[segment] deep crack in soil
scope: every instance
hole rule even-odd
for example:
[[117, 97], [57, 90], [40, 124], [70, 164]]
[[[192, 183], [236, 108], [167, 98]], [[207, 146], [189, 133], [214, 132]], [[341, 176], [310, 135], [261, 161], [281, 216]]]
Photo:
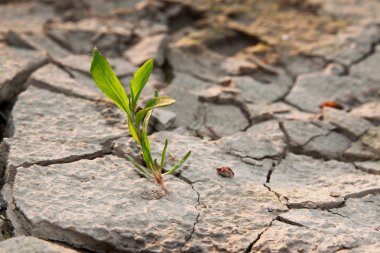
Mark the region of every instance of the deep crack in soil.
[[[171, 37], [166, 45], [150, 43], [144, 47], [157, 46], [149, 58], [164, 58], [154, 75], [156, 79], [152, 85], [170, 96], [171, 88], [181, 88], [185, 95], [176, 103], [187, 103], [185, 107], [195, 106], [200, 111], [190, 120], [186, 119], [178, 126], [186, 129], [185, 133], [202, 139], [217, 140], [226, 136], [214, 130], [219, 126], [208, 120], [207, 106], [226, 105], [247, 122], [242, 130], [243, 135], [250, 127], [275, 119], [284, 137], [285, 146], [280, 155], [264, 155], [260, 159], [246, 155], [234, 155], [245, 163], [242, 158], [252, 158], [256, 160], [273, 159], [270, 168], [264, 172], [265, 179], [264, 188], [276, 196], [275, 201], [288, 208], [282, 214], [299, 209], [314, 209], [330, 213], [351, 222], [353, 218], [339, 213], [332, 209], [348, 208], [348, 200], [380, 195], [380, 189], [374, 185], [355, 189], [341, 196], [343, 200], [317, 202], [308, 200], [291, 203], [294, 191], [287, 194], [279, 194], [271, 184], [277, 173], [282, 173], [277, 167], [290, 156], [296, 154], [326, 162], [349, 161], [358, 171], [373, 175], [374, 182], [380, 174], [378, 170], [357, 165], [355, 159], [347, 159], [343, 154], [337, 157], [304, 148], [321, 137], [329, 137], [332, 132], [347, 138], [351, 146], [366, 134], [354, 139], [347, 130], [335, 129], [309, 137], [302, 145], [294, 146], [284, 124], [287, 120], [304, 121], [319, 127], [315, 122], [321, 122], [320, 111], [313, 112], [307, 104], [314, 99], [326, 100], [331, 99], [345, 101], [345, 111], [349, 116], [356, 106], [378, 101], [380, 94], [376, 95], [376, 88], [362, 91], [368, 84], [366, 79], [377, 78], [357, 72], [355, 79], [365, 80], [353, 90], [341, 91], [338, 84], [332, 83], [326, 89], [302, 94], [295, 100], [287, 99], [301, 90], [310, 88], [299, 84], [300, 79], [319, 73], [318, 80], [326, 76], [337, 78], [352, 78], [353, 68], [364, 63], [372, 70], [371, 60], [378, 54], [380, 38], [365, 33], [374, 27], [379, 30], [379, 21], [366, 11], [364, 16], [377, 25], [368, 26], [362, 17], [364, 4], [354, 6], [356, 16], [351, 16], [352, 4], [348, 3], [342, 8], [336, 8], [338, 0], [329, 2], [335, 8], [329, 7], [326, 2], [316, 4], [301, 0], [261, 1], [242, 1], [237, 4], [229, 1], [203, 0], [166, 0], [162, 2], [143, 2], [132, 8], [126, 3], [105, 2], [101, 4], [69, 3], [61, 5], [48, 1], [43, 1], [29, 13], [22, 13], [22, 5], [34, 5], [34, 3], [0, 3], [0, 17], [2, 7], [17, 6], [20, 14], [15, 15], [21, 20], [29, 18], [36, 28], [42, 18], [41, 32], [30, 28], [27, 21], [20, 27], [16, 22], [9, 27], [8, 16], [3, 21], [5, 29], [0, 31], [0, 47], [16, 46], [24, 49], [47, 52], [48, 56], [36, 64], [24, 67], [10, 80], [0, 84], [19, 86], [19, 90], [0, 105], [0, 140], [11, 138], [16, 128], [29, 126], [13, 126], [11, 110], [24, 84], [71, 98], [78, 98], [94, 105], [109, 126], [116, 127], [125, 124], [108, 103], [65, 87], [51, 85], [54, 80], [31, 82], [29, 76], [50, 62], [74, 80], [79, 79], [75, 71], [84, 75], [83, 80], [91, 79], [89, 73], [71, 69], [57, 60], [57, 48], [70, 55], [76, 52], [89, 52], [94, 43], [112, 56], [122, 57], [124, 50], [130, 50], [145, 39], [164, 33]], [[35, 224], [18, 208], [12, 194], [13, 181], [19, 167], [43, 166], [66, 164], [108, 156], [123, 157], [123, 154], [117, 154], [112, 142], [127, 135], [120, 135], [102, 140], [100, 149], [92, 152], [32, 162], [25, 162], [15, 167], [7, 164], [7, 156], [10, 147], [1, 142], [0, 189], [7, 187], [6, 199], [14, 207], [13, 214], [19, 230], [34, 236], [33, 229], [37, 226], [46, 229], [36, 236], [47, 239], [49, 233], [65, 233], [67, 238], [55, 241], [80, 251], [87, 252], [75, 242], [77, 238], [96, 246], [96, 251], [118, 252], [120, 248], [112, 242], [100, 239], [79, 230], [74, 226], [66, 228], [48, 221], [41, 221]], [[206, 246], [196, 239], [195, 234], [203, 217], [201, 193], [193, 185], [204, 180], [191, 180], [179, 173], [173, 175], [186, 183], [197, 196], [195, 208], [197, 214], [190, 229], [185, 231], [185, 240], [178, 250], [185, 253], [192, 243], [201, 248]], [[248, 93], [244, 90], [227, 89], [229, 94], [192, 94], [198, 90], [206, 90], [212, 85], [220, 85], [219, 77], [239, 78], [246, 77], [254, 80], [248, 85], [255, 85], [255, 93], [247, 95], [245, 99], [238, 98], [239, 92]], [[243, 251], [248, 253], [254, 250], [260, 252], [261, 248], [255, 248], [258, 242], [279, 222], [301, 229], [309, 227], [280, 214], [265, 223], [261, 231]], [[7, 204], [0, 195], [0, 222], [5, 218], [1, 233], [5, 239], [12, 237], [14, 228], [6, 214]], [[44, 49], [37, 49], [20, 36], [19, 41], [9, 40], [19, 34], [39, 34], [46, 38], [37, 43]], [[274, 104], [283, 106], [287, 108], [281, 117], [265, 110], [267, 106]], [[378, 145], [367, 143], [373, 154], [366, 161], [379, 161]], [[360, 115], [370, 121], [374, 130], [379, 127], [378, 115]], [[335, 252], [353, 249], [365, 245], [349, 246], [337, 244]], [[286, 84], [285, 89], [274, 98], [266, 95], [275, 92]], [[249, 106], [260, 108], [265, 112], [254, 115]], [[176, 83], [172, 81], [185, 74], [191, 78]], [[337, 73], [327, 72], [332, 63], [338, 66]], [[233, 115], [225, 119], [226, 125], [236, 120], [238, 116]], [[227, 232], [222, 236], [232, 237], [242, 231]], [[185, 110], [176, 112], [180, 118], [190, 112]], [[48, 7], [53, 9], [54, 18], [43, 16], [49, 14]], [[272, 84], [278, 85], [269, 91], [265, 88]], [[273, 147], [276, 139], [265, 141]], [[345, 31], [353, 24], [354, 29], [352, 33]], [[198, 125], [194, 129], [191, 125], [195, 119]], [[280, 75], [284, 75], [284, 81], [276, 80]], [[194, 100], [188, 99], [185, 94], [194, 96]], [[380, 6], [370, 6], [375, 12]], [[217, 243], [212, 237], [207, 243]], [[191, 88], [182, 87], [187, 81]], [[144, 251], [158, 251], [153, 247]], [[48, 38], [52, 44], [44, 45]], [[160, 244], [158, 250], [167, 249]], [[305, 95], [306, 100], [296, 100]], [[130, 78], [128, 73], [121, 78]], [[304, 116], [310, 113], [314, 118]], [[257, 180], [256, 174], [250, 180]], [[306, 245], [310, 241], [300, 241]], [[123, 26], [115, 27], [119, 22]], [[320, 41], [328, 44], [316, 44]], [[236, 219], [245, 219], [237, 215]], [[42, 137], [40, 145], [44, 145]], [[350, 181], [345, 184], [355, 184]], [[277, 238], [272, 238], [275, 244]]]

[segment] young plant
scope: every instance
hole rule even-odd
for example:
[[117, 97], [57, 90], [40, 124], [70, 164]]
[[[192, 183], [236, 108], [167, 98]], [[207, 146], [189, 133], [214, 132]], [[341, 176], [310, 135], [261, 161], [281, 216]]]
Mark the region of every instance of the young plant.
[[168, 96], [159, 96], [157, 91], [155, 91], [153, 97], [147, 101], [144, 108], [138, 108], [138, 100], [141, 93], [147, 82], [153, 67], [153, 59], [146, 61], [137, 71], [130, 82], [130, 92], [126, 93], [123, 87], [106, 58], [94, 47], [93, 53], [93, 57], [90, 71], [95, 82], [101, 91], [117, 106], [126, 113], [128, 121], [129, 132], [136, 141], [141, 147], [143, 158], [147, 167], [144, 167], [127, 154], [126, 157], [142, 174], [148, 178], [154, 178], [156, 182], [160, 185], [165, 192], [167, 192], [164, 182], [163, 176], [173, 174], [179, 168], [180, 168], [190, 155], [190, 151], [168, 171], [164, 172], [164, 167], [168, 140], [165, 141], [164, 149], [162, 150], [160, 163], [152, 157], [150, 145], [148, 137], [148, 127], [150, 118], [154, 108], [168, 106], [174, 103], [174, 99]]

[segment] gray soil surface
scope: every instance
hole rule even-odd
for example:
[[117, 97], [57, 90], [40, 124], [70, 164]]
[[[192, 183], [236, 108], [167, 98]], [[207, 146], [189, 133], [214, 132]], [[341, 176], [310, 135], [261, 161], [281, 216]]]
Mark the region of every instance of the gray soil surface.
[[[380, 71], [380, 2], [376, 0], [246, 0], [242, 1], [216, 0], [111, 1], [105, 0], [37, 0], [33, 1], [0, 1], [0, 253], [124, 252], [380, 252]], [[139, 158], [141, 151], [129, 134], [125, 115], [102, 95], [91, 78], [89, 69], [94, 45], [107, 57], [124, 86], [128, 87], [132, 75], [145, 60], [155, 58], [155, 68], [142, 95], [143, 99], [150, 97], [155, 89], [176, 99], [176, 105], [153, 112], [150, 137], [153, 155], [159, 158], [165, 139], [169, 140], [167, 167], [171, 166], [190, 149], [193, 153], [177, 174], [165, 178], [169, 193], [165, 195], [154, 182], [141, 176], [125, 158], [125, 153]], [[234, 177], [222, 177], [216, 170], [227, 166], [234, 171]]]

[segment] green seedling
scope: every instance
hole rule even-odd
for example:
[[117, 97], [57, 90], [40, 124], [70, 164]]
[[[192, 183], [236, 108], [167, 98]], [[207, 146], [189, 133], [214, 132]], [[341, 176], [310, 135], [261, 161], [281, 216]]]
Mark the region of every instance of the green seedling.
[[90, 71], [95, 82], [101, 91], [117, 106], [126, 113], [128, 121], [129, 132], [131, 135], [141, 147], [143, 158], [147, 167], [140, 164], [126, 153], [126, 157], [138, 170], [138, 171], [148, 178], [154, 178], [166, 193], [167, 191], [164, 183], [163, 176], [173, 174], [180, 168], [190, 155], [191, 150], [169, 170], [165, 172], [164, 167], [168, 140], [165, 141], [164, 149], [162, 150], [160, 163], [152, 157], [150, 145], [148, 137], [148, 127], [150, 118], [154, 109], [160, 107], [168, 106], [174, 103], [174, 99], [168, 96], [159, 96], [157, 91], [155, 91], [153, 97], [146, 102], [145, 107], [139, 109], [138, 100], [140, 95], [148, 80], [154, 65], [153, 59], [146, 61], [137, 71], [130, 82], [130, 92], [127, 94], [106, 58], [94, 47], [93, 53], [93, 57]]

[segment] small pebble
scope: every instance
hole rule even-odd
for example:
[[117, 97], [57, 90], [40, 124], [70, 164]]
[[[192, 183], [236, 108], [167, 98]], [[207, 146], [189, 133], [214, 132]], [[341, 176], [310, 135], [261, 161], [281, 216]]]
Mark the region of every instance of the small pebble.
[[331, 192], [330, 195], [332, 197], [340, 197], [340, 194], [336, 192]]
[[234, 173], [230, 167], [222, 167], [215, 169], [217, 170], [217, 174], [223, 177], [230, 177], [228, 178], [234, 177]]

